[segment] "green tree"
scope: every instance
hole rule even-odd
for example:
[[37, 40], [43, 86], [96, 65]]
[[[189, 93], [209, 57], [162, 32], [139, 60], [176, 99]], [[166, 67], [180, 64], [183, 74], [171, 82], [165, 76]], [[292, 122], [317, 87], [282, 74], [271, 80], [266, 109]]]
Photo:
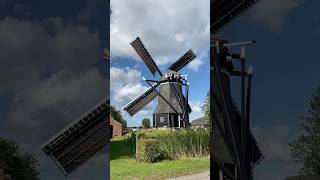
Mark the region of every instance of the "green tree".
[[144, 118], [142, 121], [142, 127], [145, 128], [150, 128], [150, 123], [151, 125], [149, 118]]
[[298, 162], [303, 164], [303, 166], [300, 173], [311, 177], [315, 179], [320, 179], [320, 86], [317, 91], [312, 97], [310, 103], [310, 108], [305, 116], [301, 118], [305, 121], [300, 125], [300, 126], [303, 133], [295, 140], [291, 143], [289, 145], [291, 149], [291, 156]]
[[127, 123], [125, 119], [124, 120], [121, 114], [121, 111], [117, 110], [114, 106], [111, 105], [111, 110], [110, 108], [111, 112], [110, 110], [111, 114], [111, 117], [115, 120], [121, 123], [124, 130], [127, 126]]
[[38, 165], [38, 162], [32, 155], [28, 154], [19, 154], [18, 151], [18, 147], [16, 143], [0, 138], [0, 169], [3, 169], [4, 173], [5, 174], [10, 176], [12, 180], [36, 180], [40, 179], [39, 177], [39, 173], [37, 169]]
[[208, 92], [206, 98], [205, 97], [204, 102], [202, 106], [201, 105], [201, 109], [204, 114], [204, 116], [209, 118], [210, 112], [210, 92]]

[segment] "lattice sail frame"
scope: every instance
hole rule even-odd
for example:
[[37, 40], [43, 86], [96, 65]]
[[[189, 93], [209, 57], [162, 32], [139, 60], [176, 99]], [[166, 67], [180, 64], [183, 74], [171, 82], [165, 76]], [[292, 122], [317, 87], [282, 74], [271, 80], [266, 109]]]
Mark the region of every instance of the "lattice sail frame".
[[77, 121], [73, 122], [42, 145], [41, 148], [45, 154], [51, 157], [59, 168], [65, 175], [69, 174], [84, 163], [100, 150], [107, 145], [110, 139], [110, 124], [109, 126], [110, 117], [109, 119], [110, 109], [109, 100], [104, 100], [103, 102], [83, 116]]

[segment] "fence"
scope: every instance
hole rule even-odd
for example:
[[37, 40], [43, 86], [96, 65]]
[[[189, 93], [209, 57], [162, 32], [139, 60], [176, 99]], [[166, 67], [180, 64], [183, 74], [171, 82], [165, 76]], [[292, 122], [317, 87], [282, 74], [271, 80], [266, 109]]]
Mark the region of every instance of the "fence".
[[130, 142], [131, 142], [130, 146], [131, 150], [131, 152], [134, 156], [136, 153], [136, 144], [138, 136], [138, 135], [137, 131], [131, 131]]

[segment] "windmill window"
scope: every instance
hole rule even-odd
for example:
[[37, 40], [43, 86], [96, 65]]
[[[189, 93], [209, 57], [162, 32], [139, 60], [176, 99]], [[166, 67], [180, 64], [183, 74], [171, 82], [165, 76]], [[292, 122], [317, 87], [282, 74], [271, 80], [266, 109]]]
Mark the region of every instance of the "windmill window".
[[164, 122], [164, 117], [160, 117], [160, 122], [164, 123], [162, 122]]

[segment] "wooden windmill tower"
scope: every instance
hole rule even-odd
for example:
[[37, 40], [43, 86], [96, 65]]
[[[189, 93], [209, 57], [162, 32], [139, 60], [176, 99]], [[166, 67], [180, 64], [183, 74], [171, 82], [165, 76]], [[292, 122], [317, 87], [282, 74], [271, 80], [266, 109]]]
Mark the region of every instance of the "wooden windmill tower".
[[[197, 56], [190, 50], [188, 51], [180, 58], [173, 64], [169, 67], [167, 73], [163, 74], [159, 69], [150, 55], [144, 46], [140, 38], [138, 36], [131, 44], [132, 46], [147, 66], [153, 75], [157, 72], [160, 76], [160, 80], [149, 80], [143, 79], [151, 86], [147, 90], [125, 106], [124, 109], [126, 111], [132, 116], [135, 114], [148, 104], [159, 95], [158, 103], [153, 115], [153, 127], [184, 127], [189, 126], [189, 113], [192, 111], [188, 103], [188, 90], [189, 84], [186, 76], [179, 74], [178, 71], [180, 70], [193, 60]], [[183, 86], [186, 92], [183, 94]]]

